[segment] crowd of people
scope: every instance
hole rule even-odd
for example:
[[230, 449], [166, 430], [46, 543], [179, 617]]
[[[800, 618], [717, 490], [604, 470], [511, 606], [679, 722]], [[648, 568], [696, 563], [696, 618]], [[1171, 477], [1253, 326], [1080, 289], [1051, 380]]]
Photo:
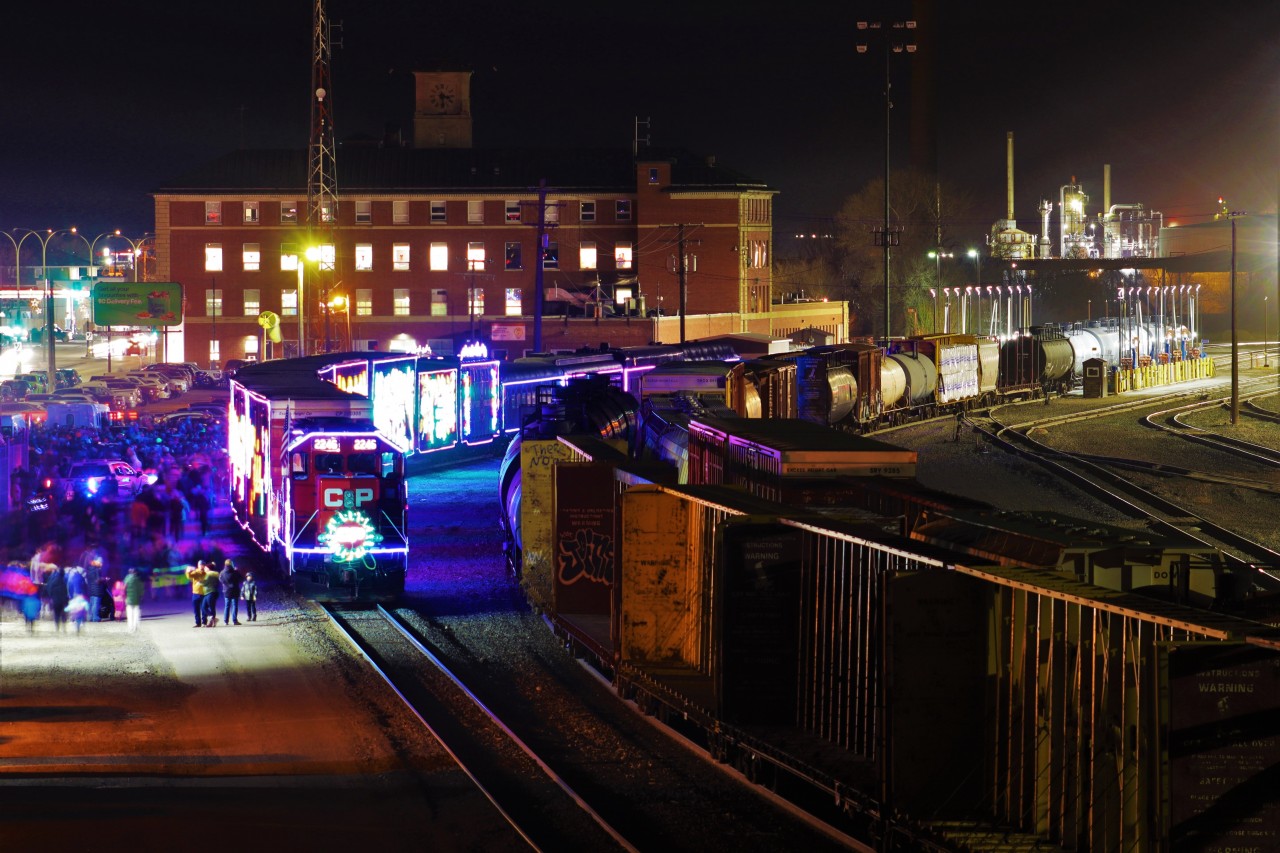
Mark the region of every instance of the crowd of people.
[[[41, 618], [51, 619], [55, 631], [83, 630], [84, 623], [123, 617], [134, 631], [149, 588], [152, 596], [164, 577], [182, 581], [182, 572], [221, 565], [235, 583], [224, 582], [225, 624], [238, 623], [238, 603], [247, 585], [253, 604], [245, 603], [249, 618], [256, 618], [256, 586], [251, 577], [243, 578], [210, 535], [212, 515], [227, 498], [226, 428], [219, 422], [188, 421], [170, 424], [128, 423], [92, 428], [37, 424], [28, 433], [28, 464], [13, 471], [11, 510], [2, 539], [7, 558], [0, 595], [14, 602], [32, 631]], [[105, 459], [126, 461], [139, 476], [123, 486], [114, 481], [92, 492], [65, 480], [74, 462]]]

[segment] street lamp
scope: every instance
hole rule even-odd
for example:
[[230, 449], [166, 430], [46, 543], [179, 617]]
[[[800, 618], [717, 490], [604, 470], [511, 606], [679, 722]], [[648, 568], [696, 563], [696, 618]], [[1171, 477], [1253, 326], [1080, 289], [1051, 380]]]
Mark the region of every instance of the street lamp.
[[[946, 252], [940, 249], [931, 250], [927, 253], [928, 257], [935, 260], [935, 287], [941, 287], [940, 268], [942, 258], [954, 258], [954, 253]], [[937, 331], [936, 324], [936, 310], [935, 313], [935, 331]]]
[[44, 278], [45, 290], [45, 331], [47, 350], [47, 366], [49, 387], [56, 387], [56, 364], [53, 309], [53, 294], [47, 268], [47, 246], [53, 237], [61, 233], [76, 234], [75, 228], [54, 230], [48, 228], [42, 237], [40, 232], [29, 229], [13, 229], [24, 233], [15, 245], [15, 275], [20, 281], [20, 253], [22, 245], [28, 237], [35, 236], [41, 246], [41, 271]]
[[352, 349], [351, 339], [349, 303], [345, 295], [332, 295], [327, 304], [330, 314], [334, 311], [342, 311], [346, 316], [347, 349]]
[[981, 252], [974, 248], [967, 250], [967, 256], [975, 261], [976, 265], [976, 274], [977, 278], [976, 283], [979, 296], [979, 316], [975, 331], [977, 334], [981, 334], [981, 299], [982, 277]]
[[[892, 229], [890, 223], [890, 132], [892, 101], [891, 94], [891, 70], [890, 59], [893, 53], [915, 53], [916, 45], [903, 40], [906, 31], [916, 29], [916, 20], [894, 21], [886, 27], [882, 22], [858, 21], [856, 25], [859, 31], [875, 31], [883, 40], [885, 60], [885, 149], [884, 172], [884, 222], [878, 236], [884, 255], [884, 306], [885, 340], [891, 337], [890, 279], [891, 246], [897, 243], [898, 230]], [[859, 54], [868, 52], [869, 45], [864, 43], [855, 46]], [[898, 32], [890, 39], [885, 33], [887, 28]]]

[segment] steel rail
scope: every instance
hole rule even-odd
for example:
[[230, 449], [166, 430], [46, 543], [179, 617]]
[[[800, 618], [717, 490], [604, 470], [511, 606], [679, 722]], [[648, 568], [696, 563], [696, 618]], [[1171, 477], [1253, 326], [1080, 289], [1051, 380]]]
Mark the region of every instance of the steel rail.
[[[513, 814], [512, 810], [503, 804], [503, 797], [481, 778], [481, 773], [463, 756], [463, 750], [442, 728], [431, 721], [432, 714], [419, 706], [380, 661], [381, 657], [374, 643], [359, 634], [339, 608], [328, 602], [316, 602], [337, 629], [388, 685], [411, 713], [415, 716], [512, 828], [534, 850], [544, 850], [533, 837], [532, 830]], [[637, 849], [612, 827], [490, 709], [435, 655], [404, 626], [401, 620], [381, 606], [363, 608], [364, 612], [378, 614], [382, 622], [390, 626], [471, 702], [495, 728], [537, 766], [540, 771], [624, 850], [637, 853]]]

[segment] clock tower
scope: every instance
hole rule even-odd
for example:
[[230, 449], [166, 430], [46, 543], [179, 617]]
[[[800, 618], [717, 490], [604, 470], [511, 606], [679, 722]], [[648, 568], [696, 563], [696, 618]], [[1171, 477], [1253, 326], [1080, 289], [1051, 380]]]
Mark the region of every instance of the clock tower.
[[447, 71], [415, 72], [414, 148], [470, 148], [472, 144], [472, 121], [470, 103], [470, 86], [471, 72]]

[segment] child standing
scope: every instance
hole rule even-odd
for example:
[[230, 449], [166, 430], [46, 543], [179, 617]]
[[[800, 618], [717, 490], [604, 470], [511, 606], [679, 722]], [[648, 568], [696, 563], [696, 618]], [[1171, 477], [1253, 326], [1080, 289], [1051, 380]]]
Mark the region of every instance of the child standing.
[[245, 576], [244, 580], [240, 588], [240, 595], [245, 604], [246, 610], [246, 621], [256, 621], [257, 616], [256, 601], [257, 590], [255, 578], [252, 572], [248, 572]]
[[88, 614], [88, 602], [83, 594], [76, 594], [66, 606], [66, 612], [74, 625], [76, 634], [80, 634]]

